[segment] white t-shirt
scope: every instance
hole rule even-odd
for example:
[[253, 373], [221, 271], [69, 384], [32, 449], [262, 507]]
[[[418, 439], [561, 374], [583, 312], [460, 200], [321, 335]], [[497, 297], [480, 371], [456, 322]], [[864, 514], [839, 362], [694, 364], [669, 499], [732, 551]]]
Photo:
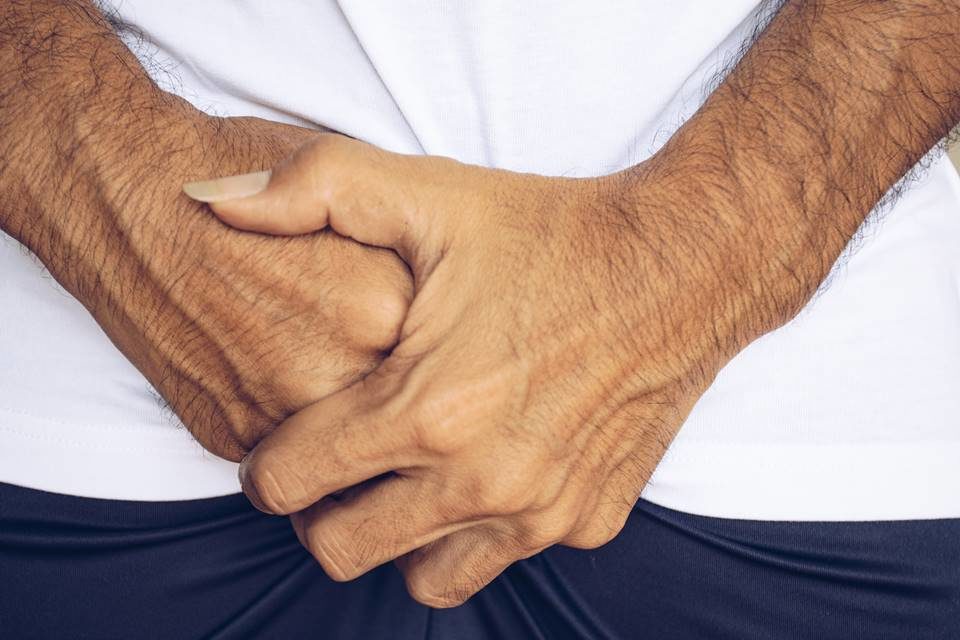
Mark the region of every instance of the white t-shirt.
[[[703, 100], [710, 80], [725, 66], [755, 22], [755, 0], [705, 2], [507, 0], [461, 1], [352, 1], [116, 0], [118, 13], [141, 31], [146, 44], [137, 55], [154, 55], [179, 78], [173, 89], [206, 111], [322, 125], [390, 149], [451, 156], [470, 163], [557, 175], [599, 175], [620, 169], [647, 158]], [[830, 283], [793, 322], [755, 342], [726, 366], [693, 411], [643, 495], [664, 506], [700, 514], [763, 519], [892, 519], [960, 516], [960, 182], [946, 160], [935, 162], [884, 217], [868, 226], [859, 247], [834, 270]], [[144, 378], [123, 358], [85, 311], [13, 239], [2, 237], [0, 258], [0, 481], [90, 497], [160, 500], [206, 497], [237, 491], [236, 467], [204, 452], [162, 404]]]

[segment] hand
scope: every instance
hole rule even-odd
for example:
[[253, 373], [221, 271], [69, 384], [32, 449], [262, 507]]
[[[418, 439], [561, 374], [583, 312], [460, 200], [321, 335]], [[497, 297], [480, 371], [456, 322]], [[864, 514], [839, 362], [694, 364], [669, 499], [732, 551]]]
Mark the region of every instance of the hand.
[[268, 166], [316, 134], [312, 131], [251, 118], [212, 118], [157, 88], [90, 0], [37, 0], [0, 5], [0, 157], [11, 159], [0, 172], [0, 227], [35, 253], [56, 279], [86, 306], [111, 339], [145, 375], [204, 446], [222, 457], [238, 461], [268, 428], [292, 412], [355, 380], [375, 366], [395, 341], [412, 291], [409, 272], [393, 252], [358, 245], [328, 233], [288, 241], [254, 236], [225, 228], [179, 190], [181, 183], [214, 173], [249, 171]]
[[179, 103], [138, 147], [115, 154], [105, 139], [107, 130], [88, 136], [87, 147], [77, 153], [76, 165], [88, 168], [69, 193], [49, 193], [58, 176], [32, 171], [19, 182], [37, 190], [37, 197], [16, 199], [11, 206], [24, 210], [38, 203], [28, 225], [19, 227], [18, 237], [40, 256], [55, 277], [89, 309], [107, 334], [150, 381], [194, 435], [211, 453], [238, 461], [266, 431], [293, 411], [348, 385], [372, 369], [395, 342], [412, 291], [406, 266], [390, 251], [366, 247], [329, 233], [288, 240], [264, 238], [226, 228], [179, 191], [182, 183], [209, 172], [247, 170], [269, 164], [317, 133], [303, 129], [252, 118], [211, 118]]
[[[596, 179], [558, 179], [471, 167], [444, 158], [399, 156], [341, 136], [327, 135], [316, 138], [275, 169], [265, 190], [241, 199], [208, 198], [220, 219], [240, 229], [287, 236], [329, 227], [364, 244], [394, 248], [414, 270], [415, 296], [393, 353], [365, 379], [289, 418], [255, 448], [240, 467], [245, 492], [262, 510], [291, 516], [301, 540], [334, 579], [348, 580], [396, 558], [414, 598], [432, 606], [451, 606], [462, 602], [514, 562], [557, 543], [586, 549], [602, 545], [617, 535], [644, 485], [692, 405], [739, 343], [732, 312], [746, 297], [726, 284], [721, 234], [704, 237], [705, 222], [719, 211], [685, 206], [682, 191], [661, 186], [675, 181], [653, 161], [639, 171]], [[240, 179], [266, 182], [264, 175]]]
[[416, 598], [439, 607], [459, 603], [513, 561], [556, 542], [592, 547], [614, 535], [671, 436], [721, 364], [757, 336], [788, 321], [808, 300], [880, 198], [960, 119], [958, 12], [943, 3], [842, 3], [787, 1], [716, 91], [651, 160], [619, 174], [595, 180], [560, 180], [471, 168], [438, 158], [401, 158], [340, 138], [318, 140], [278, 168], [265, 193], [214, 205], [221, 218], [242, 228], [290, 235], [328, 226], [359, 241], [397, 249], [414, 270], [417, 292], [393, 354], [363, 381], [293, 416], [257, 447], [242, 469], [250, 498], [272, 512], [291, 512], [300, 537], [334, 578], [346, 579], [396, 557]]
[[[134, 286], [101, 270], [98, 289], [78, 289], [102, 326], [140, 368], [202, 444], [219, 456], [237, 461], [270, 428], [292, 412], [346, 386], [372, 369], [395, 343], [412, 289], [407, 269], [393, 252], [365, 247], [328, 233], [289, 240], [264, 238], [225, 228], [204, 212], [202, 206], [179, 193], [179, 185], [197, 175], [262, 166], [316, 133], [256, 119], [211, 120], [205, 117], [187, 150], [169, 156], [163, 171], [142, 178], [112, 210], [124, 227], [110, 259], [136, 268]], [[122, 297], [120, 315], [101, 302]]]
[[[224, 458], [238, 460], [278, 421], [324, 396], [347, 386], [375, 367], [395, 342], [412, 293], [411, 279], [405, 265], [390, 251], [365, 247], [327, 232], [290, 240], [260, 237], [226, 228], [208, 216], [202, 206], [179, 193], [180, 183], [223, 169], [242, 170], [263, 166], [316, 133], [257, 119], [224, 119], [204, 123], [211, 135], [193, 140], [191, 146], [206, 151], [201, 155], [189, 152], [173, 155], [161, 175], [143, 180], [119, 208], [131, 220], [125, 258], [140, 261], [144, 291], [134, 303], [150, 310], [149, 325], [138, 319], [122, 345], [205, 447]], [[109, 314], [97, 314], [108, 332], [117, 325]], [[104, 280], [98, 299], [108, 292], [112, 284]]]

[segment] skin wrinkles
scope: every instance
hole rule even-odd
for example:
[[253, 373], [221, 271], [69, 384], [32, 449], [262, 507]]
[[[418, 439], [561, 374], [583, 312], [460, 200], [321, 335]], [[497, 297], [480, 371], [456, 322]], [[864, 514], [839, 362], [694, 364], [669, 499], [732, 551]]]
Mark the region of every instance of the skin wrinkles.
[[700, 110], [650, 160], [619, 174], [590, 179], [550, 178], [464, 165], [451, 160], [396, 155], [335, 135], [317, 137], [278, 165], [264, 191], [242, 198], [194, 184], [220, 219], [239, 228], [272, 235], [295, 235], [326, 228], [366, 244], [395, 249], [414, 272], [415, 292], [396, 347], [364, 380], [293, 415], [262, 440], [244, 462], [244, 489], [255, 505], [271, 513], [290, 514], [300, 537], [332, 578], [347, 581], [387, 561], [396, 561], [414, 598], [433, 607], [458, 605], [511, 564], [556, 543], [590, 549], [613, 539], [686, 415], [725, 362], [758, 337], [786, 323], [809, 301], [876, 204], [960, 118], [960, 5], [948, 2], [794, 2], [785, 2]]
[[9, 1], [0, 8], [0, 156], [5, 159], [0, 177], [0, 227], [28, 248], [69, 292], [84, 304], [114, 343], [143, 373], [198, 440], [215, 454], [237, 461], [268, 429], [292, 412], [366, 374], [391, 347], [410, 296], [410, 277], [405, 266], [390, 252], [357, 245], [330, 234], [281, 241], [228, 230], [179, 193], [179, 184], [202, 175], [270, 166], [315, 134], [311, 131], [250, 118], [213, 118], [197, 111], [183, 101], [158, 89], [90, 1]]
[[[350, 579], [384, 562], [397, 561], [415, 598], [434, 607], [460, 603], [513, 562], [555, 544], [591, 549], [613, 538], [685, 416], [721, 366], [750, 341], [788, 321], [811, 297], [873, 206], [957, 121], [960, 62], [957, 2], [786, 2], [705, 104], [652, 159], [615, 176], [571, 181], [482, 169], [442, 159], [397, 156], [362, 143], [247, 119], [209, 119], [153, 86], [88, 2], [13, 2], [0, 10], [0, 151], [20, 154], [0, 177], [0, 225], [37, 254], [58, 280], [80, 299], [207, 447], [231, 459], [260, 441], [243, 466], [245, 490], [259, 507], [291, 515], [298, 534], [334, 579]], [[399, 327], [399, 344], [389, 351], [373, 345], [334, 356], [310, 348], [343, 344], [337, 337], [353, 327], [324, 309], [345, 307], [322, 282], [343, 282], [345, 292], [364, 288], [370, 279], [344, 267], [360, 257], [386, 282], [384, 330]], [[276, 167], [269, 189], [256, 197], [214, 204], [217, 215], [234, 226], [269, 234], [298, 234], [326, 227], [371, 246], [364, 248], [329, 233], [302, 238], [318, 248], [291, 256], [278, 241], [227, 230], [173, 192], [178, 182], [265, 169]], [[260, 253], [264, 259], [240, 259], [219, 285], [186, 256], [203, 255], [206, 262]], [[278, 336], [263, 332], [270, 318], [311, 318], [315, 323], [288, 322]], [[262, 271], [285, 260], [298, 286]], [[62, 174], [71, 192], [50, 189], [50, 177]], [[266, 361], [295, 363], [287, 379]], [[66, 202], [76, 219], [63, 220]]]

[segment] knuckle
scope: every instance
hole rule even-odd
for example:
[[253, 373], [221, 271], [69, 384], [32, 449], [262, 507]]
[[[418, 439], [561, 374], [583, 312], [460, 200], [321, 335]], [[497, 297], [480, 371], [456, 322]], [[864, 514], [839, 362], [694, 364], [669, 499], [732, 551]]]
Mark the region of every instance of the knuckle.
[[[196, 430], [195, 435], [206, 448], [217, 456], [231, 461], [238, 462], [256, 445], [256, 437], [252, 435], [253, 430], [249, 424], [222, 413], [221, 419], [214, 418], [208, 421], [208, 427], [203, 430]], [[186, 422], [190, 418], [185, 418]]]
[[394, 346], [398, 339], [401, 326], [406, 317], [409, 307], [411, 293], [403, 289], [394, 287], [377, 292], [370, 306], [370, 315], [374, 322], [373, 332], [378, 338], [377, 346], [384, 350], [388, 349]]
[[314, 137], [310, 143], [299, 148], [294, 157], [302, 155], [304, 160], [314, 166], [318, 166], [328, 162], [336, 167], [336, 160], [341, 160], [347, 149], [344, 143], [344, 137], [336, 134], [322, 134]]
[[[227, 403], [219, 410], [230, 442], [241, 451], [240, 459], [246, 453], [254, 449], [257, 445], [284, 416], [284, 411], [280, 408], [281, 402], [266, 400], [253, 404], [237, 400]], [[267, 396], [267, 393], [257, 395]]]
[[616, 532], [596, 530], [598, 531], [589, 531], [575, 537], [568, 546], [580, 549], [588, 550], [597, 549], [611, 542], [617, 536]]
[[410, 413], [412, 423], [414, 440], [417, 447], [427, 452], [442, 455], [447, 455], [458, 451], [464, 444], [465, 437], [463, 432], [460, 428], [459, 411], [457, 406], [442, 395], [432, 394], [416, 401]]
[[407, 590], [410, 596], [416, 601], [427, 606], [436, 607], [441, 605], [436, 604], [442, 600], [440, 594], [443, 591], [431, 582], [423, 572], [414, 570], [405, 574], [405, 581]]
[[432, 608], [449, 608], [461, 605], [468, 599], [470, 594], [449, 585], [437, 585], [418, 575], [407, 578], [406, 583], [408, 592], [413, 599], [419, 603]]
[[319, 135], [308, 144], [300, 148], [292, 157], [292, 165], [300, 167], [309, 182], [310, 191], [316, 199], [331, 207], [337, 199], [339, 184], [332, 173], [341, 165], [344, 154], [343, 145], [338, 135]]
[[502, 516], [515, 514], [525, 510], [535, 502], [537, 495], [536, 483], [515, 474], [502, 475], [498, 473], [491, 476], [487, 475], [482, 482], [478, 482], [475, 488], [472, 492], [475, 504], [484, 515]]
[[[238, 463], [258, 442], [268, 425], [277, 421], [270, 412], [270, 407], [263, 408], [235, 398], [216, 398], [205, 392], [200, 385], [173, 371], [173, 364], [168, 364], [157, 384], [158, 390], [169, 402], [170, 410], [180, 417], [203, 447], [219, 457]], [[186, 375], [191, 377], [201, 376], [204, 372], [185, 368]]]
[[352, 194], [358, 175], [362, 169], [362, 159], [358, 152], [361, 148], [356, 141], [339, 134], [319, 135], [312, 144], [305, 148], [309, 165], [314, 168], [313, 177], [315, 193], [321, 194], [323, 200], [332, 209], [347, 202], [346, 198]]
[[476, 474], [472, 494], [476, 503], [486, 515], [509, 515], [543, 509], [542, 503], [552, 504], [552, 497], [549, 488], [548, 466], [545, 458], [533, 452], [514, 452], [511, 459], [495, 469], [482, 469]]
[[630, 510], [623, 513], [604, 513], [595, 515], [587, 524], [568, 536], [563, 542], [568, 546], [581, 549], [596, 549], [607, 544], [617, 537], [624, 527]]
[[419, 603], [428, 606], [436, 606], [433, 604], [439, 600], [430, 586], [423, 583], [422, 580], [407, 580], [407, 589], [410, 596]]
[[345, 317], [341, 318], [341, 323], [347, 330], [356, 346], [365, 351], [380, 352], [388, 350], [396, 344], [399, 338], [400, 330], [408, 308], [408, 297], [400, 290], [377, 290], [367, 289], [355, 294], [356, 298], [344, 311]]
[[557, 543], [567, 537], [574, 528], [576, 520], [575, 515], [563, 510], [556, 510], [532, 519], [527, 525], [521, 528], [517, 536], [519, 545], [529, 551], [537, 551]]
[[446, 593], [438, 599], [437, 604], [433, 605], [436, 608], [451, 608], [459, 606], [463, 604], [473, 595], [472, 591], [461, 589], [456, 589]]
[[490, 375], [475, 379], [447, 381], [442, 383], [428, 382], [412, 403], [414, 424], [421, 444], [425, 449], [441, 454], [453, 452], [490, 436], [493, 429], [502, 430], [502, 426], [515, 419], [515, 398], [510, 390], [516, 387], [515, 380], [507, 374], [496, 372]]

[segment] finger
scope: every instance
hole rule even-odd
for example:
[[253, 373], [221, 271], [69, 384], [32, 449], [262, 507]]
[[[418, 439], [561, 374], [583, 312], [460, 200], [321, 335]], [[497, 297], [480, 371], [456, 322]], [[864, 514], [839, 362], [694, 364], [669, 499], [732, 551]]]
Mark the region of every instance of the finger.
[[435, 608], [448, 608], [460, 605], [491, 582], [512, 564], [517, 561], [535, 554], [540, 550], [522, 552], [508, 534], [491, 526], [477, 525], [452, 534], [398, 559], [396, 564], [404, 575], [408, 591], [414, 599], [423, 604]]
[[369, 382], [373, 376], [319, 401], [288, 418], [258, 444], [242, 462], [240, 468], [240, 480], [244, 492], [256, 507], [268, 513], [287, 514], [303, 509], [329, 494], [391, 471], [410, 467], [418, 462], [413, 434], [407, 428], [401, 415], [389, 415], [378, 406], [378, 391]]
[[338, 135], [326, 135], [315, 138], [272, 170], [185, 184], [183, 189], [188, 196], [209, 204], [216, 215], [227, 224], [245, 230], [281, 235], [304, 234], [329, 226], [338, 233], [363, 243], [397, 250], [405, 258], [440, 231], [428, 218], [435, 207], [423, 206], [429, 188], [427, 164], [416, 158], [387, 152], [367, 144]]
[[338, 581], [351, 580], [384, 563], [471, 525], [465, 521], [465, 510], [462, 502], [443, 495], [442, 487], [419, 478], [396, 475], [385, 478], [358, 491], [350, 491], [341, 499], [324, 501], [291, 516], [302, 543], [317, 559], [331, 578]]
[[632, 458], [628, 458], [614, 468], [604, 484], [592, 508], [585, 510], [572, 530], [560, 543], [566, 546], [582, 549], [596, 549], [610, 542], [623, 530], [649, 476], [649, 472]]

